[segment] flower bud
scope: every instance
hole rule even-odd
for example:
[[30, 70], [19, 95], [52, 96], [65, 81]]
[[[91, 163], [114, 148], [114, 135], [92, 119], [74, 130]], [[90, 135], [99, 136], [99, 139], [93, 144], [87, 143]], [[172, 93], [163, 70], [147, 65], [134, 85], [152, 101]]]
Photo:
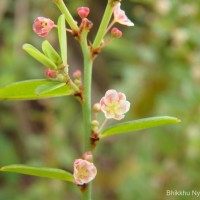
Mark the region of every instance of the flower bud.
[[93, 180], [95, 177], [97, 173], [97, 170], [93, 163], [90, 162], [86, 160], [80, 159], [76, 159], [74, 162], [74, 171], [73, 176], [74, 174], [74, 180], [77, 185], [81, 185], [86, 184]]
[[87, 17], [90, 11], [91, 10], [87, 7], [79, 7], [78, 9], [77, 7], [77, 12], [78, 14], [82, 19]]
[[99, 126], [99, 122], [97, 120], [93, 120], [91, 123], [92, 126]]
[[82, 155], [82, 159], [88, 161], [89, 162], [93, 162], [93, 156], [91, 152], [89, 151], [87, 152], [86, 152]]
[[82, 83], [82, 81], [78, 79], [75, 79], [74, 82], [78, 87], [80, 87]]
[[73, 77], [76, 79], [80, 79], [81, 78], [81, 74], [82, 75], [80, 70], [76, 70], [73, 74]]
[[101, 107], [100, 103], [96, 103], [95, 105], [94, 103], [93, 110], [95, 112], [101, 112]]
[[37, 17], [34, 21], [33, 25], [33, 29], [35, 33], [41, 37], [45, 37], [47, 34], [48, 36], [48, 34], [55, 25], [53, 21], [51, 19], [43, 17]]
[[46, 71], [46, 76], [50, 78], [56, 78], [57, 76], [57, 71], [53, 70], [49, 68], [47, 68]]
[[115, 28], [112, 28], [111, 33], [114, 38], [120, 38], [122, 36], [122, 32], [117, 28], [113, 27]]
[[93, 132], [97, 132], [99, 128], [99, 122], [97, 120], [93, 120], [91, 123], [91, 128]]
[[66, 77], [62, 74], [58, 74], [57, 77], [58, 81], [62, 82], [66, 82]]

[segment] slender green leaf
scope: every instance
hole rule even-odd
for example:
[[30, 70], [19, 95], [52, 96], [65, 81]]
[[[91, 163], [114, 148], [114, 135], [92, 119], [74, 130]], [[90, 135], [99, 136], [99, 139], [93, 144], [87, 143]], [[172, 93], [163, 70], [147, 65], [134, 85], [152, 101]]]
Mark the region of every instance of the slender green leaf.
[[42, 53], [36, 48], [33, 46], [29, 44], [24, 44], [23, 47], [24, 50], [38, 61], [44, 65], [46, 67], [51, 68], [55, 70], [57, 69], [57, 66], [46, 56]]
[[44, 94], [52, 91], [64, 86], [65, 85], [67, 84], [65, 83], [58, 82], [56, 81], [52, 81], [52, 82], [41, 85], [37, 87], [35, 91], [37, 95], [38, 94]]
[[61, 55], [64, 66], [67, 66], [67, 36], [66, 32], [65, 17], [63, 13], [59, 18], [58, 21], [57, 26], [58, 24], [58, 34], [60, 47]]
[[[1, 88], [0, 89], [0, 100], [29, 100], [46, 98], [53, 97], [71, 95], [75, 94], [74, 93], [73, 89], [70, 86], [65, 84], [65, 85], [52, 91], [40, 94], [36, 94], [36, 90], [39, 86], [47, 84], [52, 84], [52, 82], [51, 80], [41, 79], [33, 79], [35, 80], [22, 81], [13, 83]], [[53, 84], [58, 83], [60, 84], [60, 82], [56, 82]]]
[[72, 174], [71, 173], [64, 170], [53, 168], [39, 167], [35, 167], [18, 164], [14, 164], [16, 165], [11, 165], [5, 166], [0, 168], [0, 171], [11, 172], [12, 172], [29, 175], [41, 177], [56, 179], [61, 180], [72, 182], [74, 182], [74, 179]]
[[175, 124], [180, 122], [180, 120], [174, 117], [164, 116], [160, 116], [162, 117], [155, 117], [140, 119], [118, 124], [109, 128], [105, 129], [102, 133], [100, 137], [103, 138], [112, 135], [118, 134], [122, 134], [127, 132], [131, 132], [145, 129], [160, 126], [170, 124]]
[[60, 56], [50, 43], [46, 40], [42, 43], [42, 49], [45, 55], [53, 61], [53, 63], [54, 63], [59, 66], [60, 65], [62, 64], [62, 60]]

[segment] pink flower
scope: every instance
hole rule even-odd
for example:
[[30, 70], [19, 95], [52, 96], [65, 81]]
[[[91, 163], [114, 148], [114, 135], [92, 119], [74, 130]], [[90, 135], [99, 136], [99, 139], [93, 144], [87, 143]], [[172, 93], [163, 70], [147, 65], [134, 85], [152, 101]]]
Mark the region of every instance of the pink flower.
[[77, 7], [77, 12], [78, 14], [82, 19], [87, 17], [90, 11], [91, 10], [87, 7], [79, 7], [78, 9]]
[[51, 19], [43, 17], [37, 17], [34, 21], [33, 25], [33, 29], [35, 33], [41, 37], [45, 37], [51, 30], [55, 25], [53, 21]]
[[86, 160], [80, 159], [76, 159], [74, 162], [74, 179], [76, 184], [79, 185], [87, 184], [88, 183], [94, 179], [97, 173], [97, 170], [93, 163], [90, 162]]
[[130, 106], [130, 102], [126, 101], [126, 95], [120, 92], [115, 91], [117, 90], [108, 90], [105, 95], [100, 101], [101, 109], [102, 112], [104, 112], [106, 118], [109, 119], [114, 118], [112, 119], [120, 120], [124, 118], [124, 114], [129, 111]]
[[134, 26], [133, 22], [130, 21], [123, 10], [121, 10], [120, 5], [121, 7], [121, 3], [119, 3], [115, 6], [114, 11], [114, 21], [119, 23], [123, 25], [130, 26]]

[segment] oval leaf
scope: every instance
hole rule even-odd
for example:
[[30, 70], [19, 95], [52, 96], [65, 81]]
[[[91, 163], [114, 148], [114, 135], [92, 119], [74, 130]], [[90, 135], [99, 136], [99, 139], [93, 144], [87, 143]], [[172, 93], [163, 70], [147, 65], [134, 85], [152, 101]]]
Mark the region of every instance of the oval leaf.
[[46, 39], [42, 44], [42, 49], [45, 55], [52, 60], [55, 64], [59, 66], [60, 65], [62, 64], [62, 60], [60, 56], [53, 47]]
[[[74, 93], [73, 89], [68, 85], [65, 84], [65, 85], [52, 91], [40, 94], [36, 94], [36, 88], [37, 88], [42, 85], [49, 84], [53, 83], [52, 82], [51, 80], [41, 79], [33, 79], [35, 80], [22, 81], [13, 83], [1, 88], [0, 89], [0, 100], [29, 100], [46, 98], [53, 97], [71, 95], [75, 94]], [[60, 82], [56, 82], [59, 83], [60, 85]]]
[[145, 129], [160, 126], [170, 124], [175, 124], [180, 122], [180, 120], [174, 117], [164, 116], [160, 117], [154, 117], [141, 119], [127, 122], [116, 125], [106, 129], [103, 131], [100, 137], [103, 138], [111, 135], [120, 134], [128, 132], [136, 131]]
[[67, 36], [66, 32], [65, 17], [63, 13], [59, 18], [58, 21], [57, 26], [58, 24], [58, 35], [60, 47], [61, 55], [64, 67], [65, 66], [67, 66]]
[[38, 49], [33, 46], [29, 44], [24, 44], [23, 47], [24, 50], [38, 61], [44, 65], [46, 67], [51, 68], [55, 70], [57, 69], [57, 67], [48, 57], [41, 53]]
[[64, 86], [65, 85], [67, 84], [65, 83], [61, 83], [56, 81], [52, 81], [52, 82], [41, 85], [37, 87], [35, 91], [38, 95], [47, 93], [57, 89]]
[[14, 165], [10, 165], [6, 166], [0, 168], [0, 171], [11, 172], [12, 172], [29, 175], [41, 177], [56, 179], [61, 180], [72, 182], [74, 182], [74, 179], [72, 174], [71, 173], [64, 170], [53, 168], [39, 167], [35, 167], [18, 164]]

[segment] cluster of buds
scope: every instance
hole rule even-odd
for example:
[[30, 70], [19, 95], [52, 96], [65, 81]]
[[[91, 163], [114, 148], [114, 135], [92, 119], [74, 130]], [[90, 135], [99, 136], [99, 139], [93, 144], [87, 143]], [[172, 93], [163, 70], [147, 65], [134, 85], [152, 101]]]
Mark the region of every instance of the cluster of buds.
[[94, 179], [97, 173], [97, 169], [96, 168], [92, 162], [93, 162], [93, 157], [91, 152], [85, 152], [82, 156], [82, 158], [80, 159], [76, 159], [74, 162], [74, 171], [73, 176], [74, 174], [74, 180], [77, 185], [83, 185], [88, 183]]
[[79, 88], [82, 84], [82, 74], [80, 70], [76, 70], [73, 74], [73, 78], [75, 79], [74, 82]]

